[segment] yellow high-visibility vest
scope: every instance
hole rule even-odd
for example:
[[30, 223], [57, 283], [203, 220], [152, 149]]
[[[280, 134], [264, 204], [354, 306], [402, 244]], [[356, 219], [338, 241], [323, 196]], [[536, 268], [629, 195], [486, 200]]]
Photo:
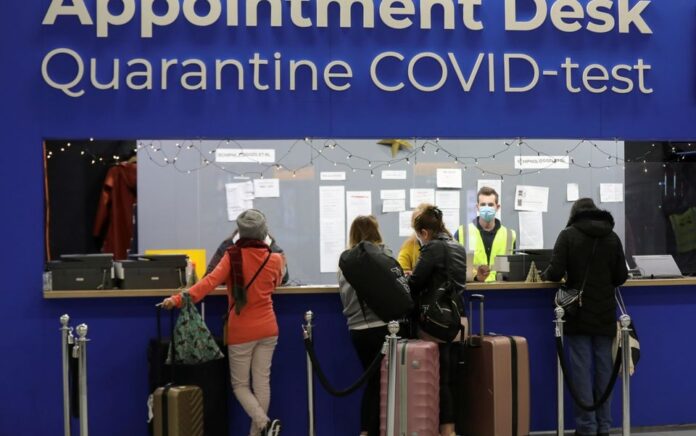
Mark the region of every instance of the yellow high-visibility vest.
[[458, 230], [458, 242], [467, 248], [467, 251], [474, 252], [473, 261], [473, 265], [467, 267], [472, 268], [472, 276], [476, 276], [477, 270], [472, 266], [488, 265], [491, 271], [485, 282], [491, 282], [496, 280], [496, 272], [492, 268], [496, 256], [511, 254], [516, 241], [516, 232], [501, 225], [494, 238], [489, 259], [486, 253], [485, 247], [478, 227], [473, 223], [469, 223], [466, 234], [467, 242], [465, 246], [464, 233], [464, 227], [462, 224]]

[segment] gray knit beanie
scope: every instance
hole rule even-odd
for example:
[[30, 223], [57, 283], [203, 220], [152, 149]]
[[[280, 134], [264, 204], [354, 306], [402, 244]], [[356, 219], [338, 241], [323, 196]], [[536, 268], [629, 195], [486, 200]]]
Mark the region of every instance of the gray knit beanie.
[[256, 209], [248, 209], [241, 213], [236, 220], [240, 238], [246, 238], [264, 240], [268, 232], [266, 221], [266, 219], [262, 212]]

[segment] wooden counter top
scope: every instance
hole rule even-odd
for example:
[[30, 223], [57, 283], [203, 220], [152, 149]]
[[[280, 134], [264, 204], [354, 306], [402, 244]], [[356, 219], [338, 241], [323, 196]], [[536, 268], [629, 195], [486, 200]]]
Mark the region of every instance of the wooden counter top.
[[[118, 298], [141, 297], [167, 297], [175, 292], [169, 289], [123, 290], [81, 290], [43, 291], [44, 299], [91, 298]], [[510, 282], [480, 283], [475, 282], [467, 284], [467, 291], [511, 291], [537, 289], [555, 289], [559, 284], [552, 282], [526, 283], [522, 282]], [[687, 277], [689, 278], [629, 280], [623, 287], [668, 286], [681, 286], [696, 285], [696, 277]], [[338, 292], [338, 285], [307, 285], [305, 286], [284, 286], [277, 289], [275, 294], [329, 294]], [[218, 288], [210, 295], [226, 295], [226, 288]]]

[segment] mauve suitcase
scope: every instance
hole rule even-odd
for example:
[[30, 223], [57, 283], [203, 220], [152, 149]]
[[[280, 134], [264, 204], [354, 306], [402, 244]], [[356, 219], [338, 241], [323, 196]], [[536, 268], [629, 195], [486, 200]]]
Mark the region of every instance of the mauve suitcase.
[[203, 394], [200, 388], [196, 386], [167, 386], [156, 389], [154, 396], [154, 436], [204, 436]]
[[457, 433], [466, 436], [528, 436], [530, 431], [530, 391], [528, 346], [525, 338], [516, 336], [488, 335], [481, 335], [483, 331], [483, 296], [473, 295], [470, 301], [470, 316], [472, 316], [472, 307], [471, 300], [478, 300], [480, 304], [480, 331], [478, 336], [470, 335], [467, 344], [462, 346], [460, 391], [462, 401], [458, 405], [461, 419], [457, 419]]
[[[418, 340], [402, 340], [398, 342], [397, 352], [399, 363], [397, 370], [395, 421], [396, 435], [405, 434], [409, 436], [437, 436], [439, 432], [439, 356], [438, 345], [434, 342]], [[386, 356], [381, 369], [380, 421], [380, 435], [386, 435], [387, 384], [388, 376]]]

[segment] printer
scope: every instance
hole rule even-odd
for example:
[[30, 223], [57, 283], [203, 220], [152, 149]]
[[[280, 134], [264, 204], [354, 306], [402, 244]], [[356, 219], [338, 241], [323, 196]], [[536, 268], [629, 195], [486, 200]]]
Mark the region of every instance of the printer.
[[533, 262], [539, 272], [543, 272], [548, 266], [550, 262], [553, 250], [551, 249], [521, 249], [516, 251], [511, 255], [499, 255], [495, 257], [494, 268], [498, 275], [502, 275], [504, 281], [525, 281]]
[[186, 276], [187, 256], [183, 254], [161, 255], [153, 255], [133, 254], [126, 260], [115, 262], [115, 274], [121, 289], [175, 289], [184, 287], [186, 283]]
[[113, 254], [109, 253], [105, 254], [77, 254], [61, 255], [60, 260], [50, 261], [47, 264], [44, 276], [44, 290], [96, 290], [111, 289], [113, 285]]

